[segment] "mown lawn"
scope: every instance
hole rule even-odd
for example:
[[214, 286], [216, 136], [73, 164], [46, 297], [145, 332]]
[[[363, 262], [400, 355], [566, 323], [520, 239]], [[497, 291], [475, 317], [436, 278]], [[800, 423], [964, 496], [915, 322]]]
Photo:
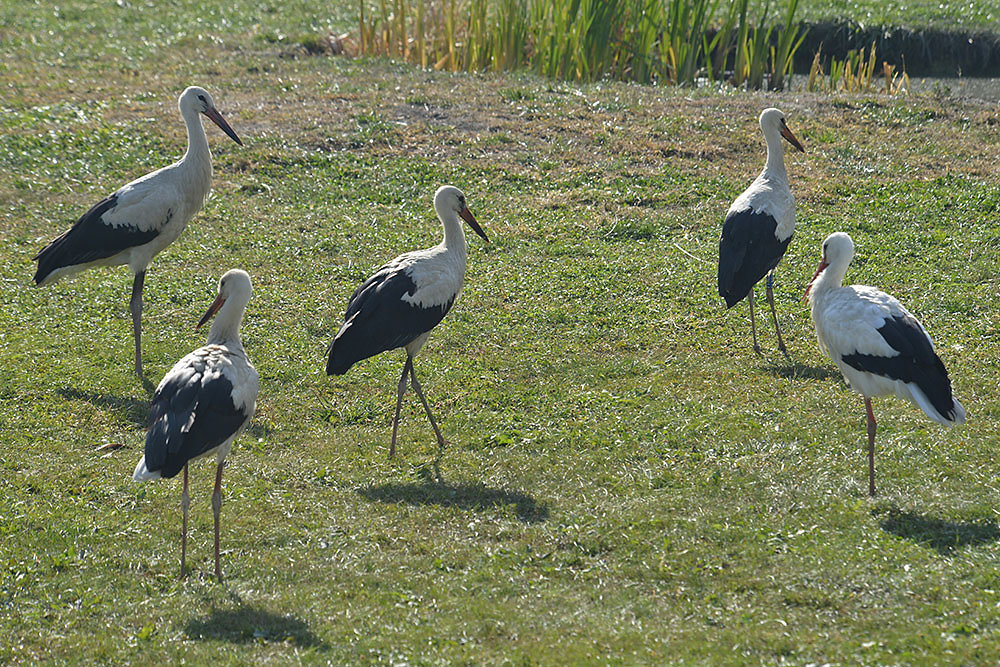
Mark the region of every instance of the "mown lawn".
[[[568, 85], [518, 75], [473, 76], [423, 72], [386, 62], [303, 56], [276, 36], [342, 22], [304, 1], [298, 13], [242, 3], [211, 4], [200, 20], [192, 4], [93, 6], [4, 6], [0, 152], [0, 434], [0, 662], [410, 664], [858, 663], [989, 664], [1000, 660], [1000, 528], [997, 517], [998, 344], [997, 311], [999, 115], [993, 105], [954, 99], [724, 93], [609, 84]], [[257, 416], [235, 449], [224, 479], [222, 584], [211, 578], [211, 464], [194, 466], [189, 578], [178, 582], [179, 482], [136, 485], [129, 477], [141, 451], [150, 390], [132, 375], [127, 271], [99, 269], [47, 290], [31, 287], [32, 254], [111, 188], [178, 157], [185, 141], [175, 97], [193, 82], [207, 87], [247, 145], [241, 149], [209, 126], [216, 167], [213, 198], [177, 242], [155, 260], [146, 283], [145, 362], [153, 382], [205, 337], [192, 329], [226, 268], [244, 267], [256, 281], [243, 340], [262, 377]], [[898, 399], [877, 399], [879, 497], [867, 498], [863, 404], [819, 351], [801, 295], [819, 257], [819, 244], [834, 229], [851, 233], [859, 251], [848, 279], [880, 286], [903, 300], [931, 331], [971, 420], [945, 431]], [[398, 252], [438, 242], [430, 195], [443, 182], [460, 185], [493, 244], [471, 237], [466, 291], [417, 361], [422, 383], [449, 443], [434, 479], [436, 443], [415, 396], [406, 399], [397, 458], [386, 459], [401, 353], [381, 355], [332, 380], [323, 373], [324, 353], [354, 285]], [[764, 164], [756, 115], [769, 105], [781, 106], [808, 153], [787, 156], [800, 225], [778, 275], [777, 299], [792, 361], [776, 352], [770, 326], [762, 322], [763, 359], [750, 350], [747, 306], [726, 313], [714, 288], [717, 242], [723, 213]]]

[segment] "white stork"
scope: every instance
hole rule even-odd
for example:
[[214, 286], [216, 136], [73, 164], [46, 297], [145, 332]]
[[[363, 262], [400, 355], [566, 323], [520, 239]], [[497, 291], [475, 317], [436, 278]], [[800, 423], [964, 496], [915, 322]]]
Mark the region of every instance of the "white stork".
[[842, 281], [854, 254], [854, 242], [845, 232], [832, 233], [824, 242], [820, 265], [806, 291], [821, 350], [836, 363], [850, 387], [864, 396], [867, 419], [869, 474], [869, 494], [875, 496], [874, 469], [874, 447], [876, 424], [871, 405], [871, 396], [894, 394], [915, 403], [934, 421], [948, 426], [965, 422], [966, 410], [953, 396], [947, 369], [934, 351], [933, 342], [917, 319], [893, 297], [873, 287], [861, 285], [842, 286]]
[[725, 300], [728, 309], [749, 295], [749, 300], [754, 352], [762, 354], [757, 341], [753, 303], [753, 288], [767, 274], [766, 293], [776, 330], [779, 350], [787, 354], [774, 308], [773, 293], [774, 270], [786, 251], [793, 234], [795, 223], [795, 203], [789, 187], [783, 156], [782, 137], [804, 154], [804, 148], [788, 127], [783, 113], [776, 108], [767, 108], [760, 114], [759, 123], [767, 148], [767, 160], [764, 169], [751, 185], [734, 201], [727, 212], [719, 244], [718, 291]]
[[183, 515], [181, 569], [181, 577], [185, 575], [187, 524], [189, 503], [188, 486], [188, 462], [215, 454], [217, 466], [212, 502], [215, 534], [215, 575], [221, 580], [219, 557], [219, 526], [221, 503], [221, 481], [225, 458], [231, 450], [233, 442], [246, 426], [254, 413], [260, 378], [249, 360], [240, 340], [240, 325], [252, 292], [250, 277], [245, 271], [233, 269], [222, 276], [218, 288], [218, 295], [196, 328], [200, 327], [218, 312], [209, 332], [207, 343], [181, 359], [163, 378], [153, 396], [144, 456], [136, 466], [133, 476], [135, 481], [174, 477], [183, 469], [182, 511]]
[[415, 374], [414, 358], [426, 341], [431, 331], [444, 317], [456, 301], [462, 288], [466, 266], [466, 239], [459, 217], [466, 221], [477, 234], [489, 243], [488, 238], [467, 206], [464, 194], [457, 188], [447, 185], [439, 188], [434, 195], [434, 208], [444, 228], [444, 240], [435, 247], [402, 254], [382, 267], [356, 290], [349, 300], [344, 322], [328, 349], [327, 374], [342, 375], [356, 362], [388, 350], [404, 346], [407, 356], [399, 383], [389, 456], [394, 455], [402, 398], [405, 392], [408, 374], [434, 430], [440, 447], [445, 447], [445, 441], [434, 419]]
[[92, 207], [73, 226], [42, 249], [34, 258], [39, 263], [33, 280], [38, 286], [50, 284], [94, 266], [115, 266], [125, 264], [135, 276], [129, 305], [133, 321], [135, 349], [135, 372], [142, 378], [141, 332], [142, 291], [146, 272], [154, 256], [178, 238], [191, 218], [201, 209], [210, 190], [212, 173], [212, 163], [207, 138], [198, 114], [207, 116], [238, 144], [244, 144], [216, 108], [210, 94], [201, 87], [189, 87], [179, 97], [178, 105], [187, 128], [188, 149], [179, 161], [130, 182]]

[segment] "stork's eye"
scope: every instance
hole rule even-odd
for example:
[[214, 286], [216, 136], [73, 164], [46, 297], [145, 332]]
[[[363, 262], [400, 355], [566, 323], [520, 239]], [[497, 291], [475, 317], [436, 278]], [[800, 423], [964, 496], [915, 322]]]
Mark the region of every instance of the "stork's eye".
[[206, 100], [204, 96], [204, 95], [199, 94], [198, 97], [199, 100], [203, 102], [207, 101]]

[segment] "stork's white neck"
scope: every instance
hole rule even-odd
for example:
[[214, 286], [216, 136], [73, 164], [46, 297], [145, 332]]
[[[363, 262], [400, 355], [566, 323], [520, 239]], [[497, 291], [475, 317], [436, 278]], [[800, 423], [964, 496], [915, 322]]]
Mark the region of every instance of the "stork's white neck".
[[209, 332], [207, 343], [223, 345], [230, 348], [237, 348], [242, 349], [240, 334], [240, 329], [248, 301], [233, 295], [226, 300], [216, 315]]
[[197, 164], [203, 167], [207, 167], [209, 178], [211, 177], [211, 154], [206, 134], [199, 113], [193, 109], [189, 108], [183, 112], [183, 118], [186, 126], [188, 143], [187, 150], [181, 161], [185, 164]]
[[444, 211], [436, 210], [436, 211], [444, 229], [444, 237], [442, 244], [449, 253], [453, 253], [464, 258], [467, 252], [465, 235], [461, 220], [455, 212], [449, 209]]
[[764, 171], [771, 177], [787, 181], [787, 174], [783, 157], [784, 148], [782, 144], [782, 138], [778, 132], [764, 132], [767, 149], [767, 158]]
[[810, 302], [820, 299], [831, 290], [841, 287], [847, 270], [850, 263], [850, 258], [845, 261], [839, 257], [837, 260], [829, 264], [819, 276], [814, 281], [810, 290], [809, 297]]

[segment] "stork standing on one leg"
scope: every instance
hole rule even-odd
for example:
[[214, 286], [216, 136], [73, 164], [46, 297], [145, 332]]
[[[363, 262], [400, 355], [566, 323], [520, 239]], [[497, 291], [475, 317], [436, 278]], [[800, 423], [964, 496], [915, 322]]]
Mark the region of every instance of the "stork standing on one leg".
[[408, 375], [422, 403], [441, 448], [446, 445], [415, 374], [414, 359], [433, 329], [453, 306], [461, 290], [465, 274], [467, 250], [465, 235], [459, 218], [467, 222], [478, 235], [488, 242], [488, 238], [467, 206], [464, 194], [457, 188], [445, 185], [439, 188], [434, 197], [434, 208], [444, 228], [444, 239], [438, 246], [402, 254], [382, 267], [352, 294], [345, 315], [345, 321], [328, 349], [327, 374], [343, 375], [354, 363], [388, 350], [404, 346], [407, 356], [399, 383], [389, 456], [394, 456], [402, 398], [406, 390]]
[[221, 482], [224, 460], [231, 450], [233, 442], [249, 422], [254, 412], [259, 385], [258, 373], [249, 361], [240, 339], [240, 325], [252, 292], [250, 276], [242, 270], [230, 270], [220, 279], [217, 297], [196, 327], [200, 327], [218, 312], [210, 329], [207, 344], [184, 357], [165, 375], [153, 396], [144, 456], [136, 466], [133, 476], [135, 481], [174, 477], [183, 469], [181, 577], [185, 576], [185, 567], [188, 509], [188, 462], [215, 454], [217, 467], [212, 503], [214, 517], [215, 575], [221, 580], [219, 557], [219, 527], [221, 504]]
[[202, 207], [211, 187], [212, 161], [207, 138], [198, 114], [207, 116], [241, 147], [241, 140], [216, 108], [210, 94], [201, 87], [189, 87], [179, 97], [178, 106], [187, 128], [188, 146], [186, 153], [179, 161], [132, 181], [96, 204], [69, 229], [43, 248], [34, 258], [39, 263], [33, 280], [38, 286], [50, 284], [94, 266], [127, 265], [135, 277], [129, 304], [132, 317], [135, 347], [135, 372], [142, 378], [141, 336], [142, 291], [146, 272], [154, 256], [178, 238], [190, 220]]
[[954, 397], [947, 370], [936, 353], [931, 339], [917, 319], [893, 297], [875, 288], [861, 285], [841, 286], [844, 276], [854, 254], [854, 243], [848, 234], [837, 232], [827, 237], [823, 244], [822, 260], [806, 292], [821, 349], [836, 363], [851, 388], [864, 396], [867, 419], [869, 474], [869, 494], [875, 496], [874, 467], [874, 448], [876, 425], [870, 397], [894, 394], [918, 405], [930, 419], [947, 426], [965, 422], [966, 411]]
[[753, 288], [767, 274], [766, 294], [776, 329], [779, 350], [787, 355], [774, 307], [773, 292], [774, 271], [789, 245], [795, 227], [795, 203], [789, 187], [781, 142], [782, 137], [804, 154], [804, 148], [788, 127], [783, 113], [773, 107], [761, 112], [759, 122], [767, 147], [767, 161], [764, 169], [751, 185], [734, 201], [726, 215], [719, 245], [718, 290], [729, 309], [749, 295], [749, 301], [754, 352], [762, 354], [757, 340], [753, 303]]

